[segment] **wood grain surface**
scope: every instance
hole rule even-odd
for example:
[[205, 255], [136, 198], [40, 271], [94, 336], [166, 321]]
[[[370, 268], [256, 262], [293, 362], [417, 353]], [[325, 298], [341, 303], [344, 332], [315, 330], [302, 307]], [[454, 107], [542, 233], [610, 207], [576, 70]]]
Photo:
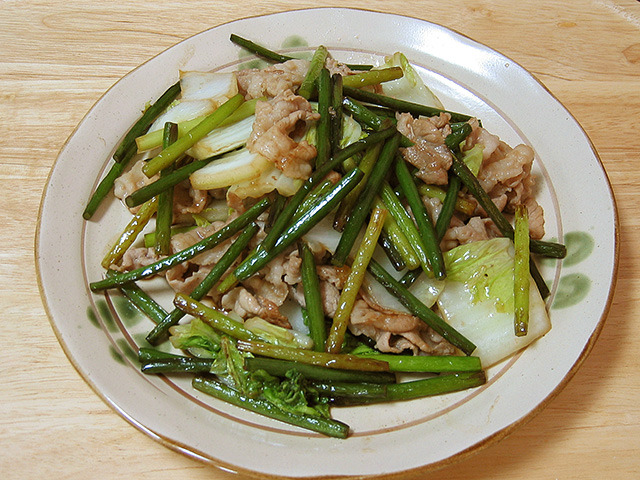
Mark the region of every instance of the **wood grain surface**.
[[[86, 478], [187, 479], [239, 478], [171, 451], [137, 430], [104, 404], [76, 372], [57, 341], [40, 299], [34, 262], [34, 237], [42, 191], [60, 148], [93, 103], [121, 77], [146, 60], [183, 39], [208, 28], [238, 18], [318, 5], [316, 1], [146, 1], [0, 0], [0, 8], [0, 304], [2, 308], [0, 342], [0, 477], [7, 479], [82, 479]], [[533, 73], [569, 109], [593, 141], [613, 185], [619, 211], [620, 265], [617, 286], [606, 324], [592, 352], [570, 382], [544, 410], [503, 440], [437, 472], [398, 478], [463, 479], [541, 479], [638, 478], [640, 474], [640, 328], [640, 242], [638, 212], [640, 172], [640, 3], [634, 0], [514, 1], [506, 0], [371, 0], [365, 1], [326, 1], [323, 6], [357, 7], [417, 17], [450, 27], [512, 58]]]

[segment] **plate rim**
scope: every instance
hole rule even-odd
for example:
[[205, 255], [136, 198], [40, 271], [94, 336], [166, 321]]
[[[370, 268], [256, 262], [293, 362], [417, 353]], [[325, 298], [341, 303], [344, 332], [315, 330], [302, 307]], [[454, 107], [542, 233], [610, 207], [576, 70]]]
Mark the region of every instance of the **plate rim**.
[[43, 189], [38, 211], [34, 242], [35, 266], [40, 297], [53, 331], [66, 356], [81, 377], [99, 398], [135, 428], [167, 448], [223, 470], [261, 478], [298, 478], [313, 479], [328, 478], [324, 475], [304, 476], [284, 476], [260, 472], [226, 462], [220, 459], [157, 433], [154, 429], [144, 425], [125, 412], [92, 381], [73, 357], [53, 317], [42, 280], [41, 256], [42, 216], [46, 196], [49, 190], [52, 176], [66, 147], [98, 105], [120, 81], [177, 45], [183, 42], [225, 25], [252, 19], [276, 16], [282, 14], [323, 10], [359, 12], [421, 22], [452, 32], [468, 41], [494, 52], [516, 65], [536, 83], [557, 103], [576, 125], [584, 136], [603, 176], [613, 207], [613, 263], [609, 288], [600, 318], [583, 349], [560, 383], [533, 409], [519, 419], [468, 447], [441, 460], [424, 465], [386, 474], [344, 475], [331, 476], [331, 478], [396, 478], [407, 474], [433, 471], [458, 462], [503, 439], [535, 417], [542, 410], [565, 388], [589, 355], [601, 333], [611, 308], [618, 277], [620, 246], [620, 221], [617, 203], [609, 176], [594, 144], [580, 123], [558, 98], [532, 73], [517, 62], [499, 51], [452, 28], [438, 23], [407, 15], [379, 11], [372, 9], [349, 7], [322, 7], [285, 9], [263, 14], [250, 15], [215, 24], [209, 28], [183, 38], [149, 58], [119, 78], [95, 101], [62, 144], [50, 169]]

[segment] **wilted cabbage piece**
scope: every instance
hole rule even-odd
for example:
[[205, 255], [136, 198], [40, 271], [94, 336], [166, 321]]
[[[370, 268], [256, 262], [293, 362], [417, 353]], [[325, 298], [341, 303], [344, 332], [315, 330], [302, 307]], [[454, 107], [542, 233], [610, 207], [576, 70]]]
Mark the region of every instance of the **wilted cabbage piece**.
[[393, 55], [385, 58], [385, 63], [381, 66], [382, 68], [395, 67], [400, 67], [403, 71], [403, 76], [398, 79], [383, 83], [382, 87], [384, 94], [398, 99], [421, 104], [441, 109], [443, 109], [443, 105], [435, 95], [424, 83], [422, 79], [408, 61], [404, 54], [398, 52]]
[[221, 336], [211, 327], [198, 318], [193, 318], [189, 323], [181, 324], [171, 327], [170, 332], [170, 341], [173, 346], [178, 349], [186, 350], [195, 356], [200, 357], [212, 358], [216, 357], [220, 349]]
[[448, 274], [444, 288], [438, 298], [437, 305], [444, 319], [457, 330], [472, 341], [478, 347], [473, 355], [480, 356], [484, 369], [506, 358], [550, 331], [551, 325], [542, 297], [532, 279], [530, 289], [530, 308], [529, 331], [526, 336], [516, 337], [514, 330], [514, 251], [512, 242], [506, 238], [496, 238], [490, 240], [474, 242], [457, 247], [445, 253], [445, 260]]

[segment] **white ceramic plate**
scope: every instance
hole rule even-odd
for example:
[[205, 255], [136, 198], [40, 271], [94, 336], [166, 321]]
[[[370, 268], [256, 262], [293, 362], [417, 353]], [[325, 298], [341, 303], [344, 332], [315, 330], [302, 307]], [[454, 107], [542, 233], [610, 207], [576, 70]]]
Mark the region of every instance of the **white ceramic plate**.
[[[585, 133], [567, 111], [549, 92], [518, 64], [488, 48], [441, 26], [406, 17], [349, 9], [318, 9], [296, 11], [240, 20], [214, 28], [183, 41], [137, 68], [112, 87], [93, 107], [66, 143], [52, 172], [43, 198], [37, 241], [37, 258], [43, 300], [61, 344], [78, 371], [102, 398], [133, 425], [170, 447], [233, 471], [277, 477], [308, 477], [388, 474], [440, 465], [507, 434], [555, 395], [580, 365], [599, 333], [611, 298], [617, 263], [617, 221], [614, 201], [606, 174]], [[113, 296], [92, 295], [86, 285], [103, 275], [98, 263], [108, 242], [126, 222], [121, 204], [109, 200], [90, 223], [84, 222], [81, 215], [87, 199], [108, 165], [111, 152], [142, 109], [178, 79], [178, 70], [234, 69], [247, 58], [228, 39], [232, 32], [285, 52], [311, 51], [322, 43], [340, 60], [350, 62], [374, 62], [399, 50], [406, 54], [448, 109], [477, 115], [488, 129], [512, 145], [524, 142], [535, 148], [540, 202], [546, 210], [547, 238], [556, 238], [568, 245], [570, 255], [562, 262], [542, 262], [542, 272], [553, 289], [549, 302], [553, 327], [550, 333], [518, 355], [488, 370], [489, 383], [475, 390], [392, 405], [334, 409], [334, 416], [352, 425], [353, 433], [347, 441], [325, 438], [226, 405], [191, 390], [188, 380], [141, 375], [133, 353], [151, 326]]]

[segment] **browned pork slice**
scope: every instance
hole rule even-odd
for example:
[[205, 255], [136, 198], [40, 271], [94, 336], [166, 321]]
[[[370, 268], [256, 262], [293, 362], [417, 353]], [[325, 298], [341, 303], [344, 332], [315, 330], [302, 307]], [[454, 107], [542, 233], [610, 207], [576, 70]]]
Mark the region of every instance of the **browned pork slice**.
[[150, 178], [146, 176], [142, 169], [145, 164], [145, 161], [141, 159], [135, 163], [132, 167], [117, 178], [114, 183], [114, 194], [116, 198], [123, 200], [134, 192], [157, 180], [160, 175], [155, 175]]
[[274, 97], [287, 90], [291, 90], [295, 91], [300, 85], [304, 79], [309, 67], [309, 61], [305, 60], [294, 59], [267, 67], [263, 69], [246, 69], [236, 72], [239, 91], [248, 99], [264, 97]]
[[[340, 295], [350, 271], [349, 267], [340, 267], [329, 265], [319, 265], [316, 267], [318, 275], [320, 292], [324, 314], [331, 319], [335, 314], [339, 301]], [[290, 288], [291, 297], [303, 307], [306, 307], [302, 282], [298, 283]]]
[[[481, 127], [476, 119], [472, 119], [470, 123], [472, 127], [472, 133], [467, 137], [464, 150], [469, 149], [476, 145], [481, 145], [483, 149], [483, 161], [478, 175], [478, 179], [481, 185], [489, 195], [500, 211], [513, 213], [517, 204], [524, 204], [529, 212], [529, 225], [532, 238], [539, 239], [544, 236], [544, 211], [534, 198], [535, 179], [531, 172], [535, 154], [531, 147], [521, 144], [513, 148], [503, 141], [496, 135], [490, 133], [485, 129]], [[487, 214], [479, 207], [476, 211], [483, 216]]]
[[127, 271], [148, 266], [161, 259], [156, 253], [154, 249], [142, 247], [134, 247], [128, 249], [124, 254], [120, 263], [111, 265], [110, 268], [117, 271]]
[[222, 296], [221, 305], [223, 309], [234, 312], [243, 318], [259, 317], [273, 324], [286, 328], [291, 328], [289, 321], [279, 310], [277, 305], [269, 299], [252, 293], [244, 287], [236, 287]]
[[227, 293], [222, 297], [221, 306], [228, 310], [233, 310], [244, 318], [257, 316], [271, 323], [287, 328], [291, 328], [289, 321], [279, 310], [289, 297], [290, 287], [301, 281], [299, 271], [301, 262], [297, 249], [291, 249], [279, 255], [256, 274], [241, 282], [240, 286]]
[[[166, 279], [172, 289], [177, 292], [188, 294], [203, 280], [228, 249], [237, 236], [233, 237], [191, 259], [175, 266], [166, 272]], [[196, 228], [187, 232], [174, 235], [171, 241], [171, 249], [173, 254], [185, 249], [210, 236], [238, 215], [234, 214], [226, 221], [220, 221]], [[216, 289], [212, 289], [208, 294], [215, 302], [220, 298]]]
[[247, 142], [247, 147], [251, 152], [259, 153], [270, 160], [287, 176], [291, 178], [304, 179], [308, 178], [312, 171], [311, 160], [316, 156], [316, 149], [305, 140], [301, 139], [311, 122], [319, 120], [319, 114], [313, 112], [310, 103], [304, 98], [295, 94], [290, 90], [286, 90], [274, 98], [268, 101], [259, 101], [256, 106], [255, 119], [252, 132]]
[[487, 192], [499, 209], [509, 213], [513, 213], [517, 204], [524, 204], [530, 212], [530, 233], [532, 237], [538, 239], [544, 237], [544, 222], [543, 211], [534, 198], [535, 179], [531, 172], [534, 155], [533, 149], [527, 145], [521, 144], [513, 148], [501, 141], [499, 145], [495, 150], [483, 163], [478, 174], [478, 179], [481, 185]]
[[404, 159], [419, 169], [416, 176], [428, 184], [443, 185], [448, 184], [448, 171], [452, 162], [451, 152], [444, 142], [445, 138], [451, 131], [449, 125], [450, 115], [445, 113], [432, 117], [421, 117], [415, 118], [409, 113], [397, 114], [397, 129], [415, 144], [410, 147], [401, 149]]
[[446, 355], [455, 353], [455, 348], [418, 318], [408, 314], [384, 308], [374, 303], [361, 298], [356, 301], [350, 319], [349, 329], [355, 335], [364, 335], [376, 341], [375, 347], [382, 352], [399, 353], [409, 350], [415, 355], [422, 354]]
[[500, 236], [500, 232], [491, 219], [476, 216], [471, 218], [465, 223], [458, 221], [452, 221], [452, 225], [446, 232], [443, 238], [441, 246], [445, 250], [449, 250], [460, 245], [466, 244], [477, 241], [486, 240]]

